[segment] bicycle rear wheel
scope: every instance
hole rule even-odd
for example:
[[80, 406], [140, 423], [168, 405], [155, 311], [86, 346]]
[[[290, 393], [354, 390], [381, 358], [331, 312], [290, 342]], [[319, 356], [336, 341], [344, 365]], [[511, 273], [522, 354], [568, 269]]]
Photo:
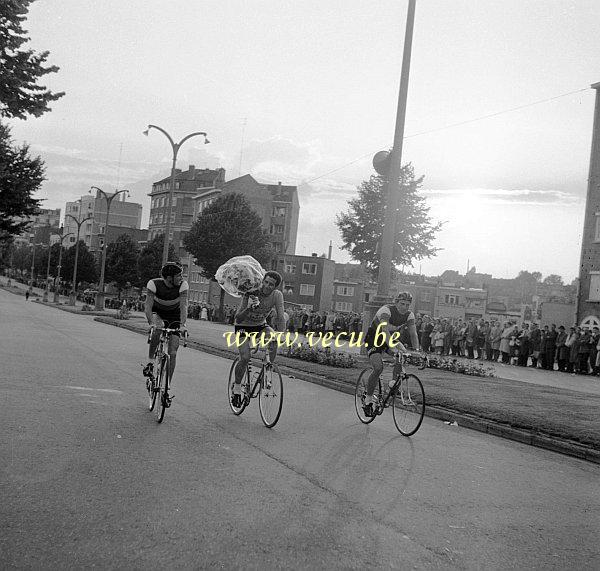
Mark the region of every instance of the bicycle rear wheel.
[[[233, 386], [235, 382], [235, 369], [240, 358], [236, 358], [232, 364], [230, 370], [227, 391], [228, 389], [228, 402], [230, 407], [232, 411], [235, 415], [240, 415], [245, 409], [249, 401], [249, 394], [247, 394], [247, 398], [243, 399], [240, 407], [235, 407], [232, 403], [233, 390]], [[242, 384], [249, 384], [249, 374], [247, 368], [242, 379]]]
[[263, 365], [263, 372], [259, 394], [259, 407], [261, 418], [266, 427], [272, 428], [278, 421], [281, 413], [283, 400], [283, 386], [282, 377], [276, 365], [268, 367]]
[[[372, 422], [375, 417], [366, 416], [364, 410], [364, 402], [366, 394], [367, 382], [369, 377], [374, 370], [371, 368], [365, 368], [360, 374], [355, 387], [355, 405], [357, 416], [362, 423], [368, 424]], [[375, 388], [374, 396], [378, 396], [380, 388], [378, 382], [378, 387]]]
[[402, 379], [393, 398], [393, 417], [396, 427], [401, 434], [405, 436], [410, 436], [416, 433], [421, 425], [424, 416], [425, 408], [425, 395], [422, 383], [417, 376], [410, 374]]
[[166, 407], [165, 398], [168, 388], [169, 375], [170, 357], [168, 354], [164, 354], [161, 359], [159, 367], [158, 380], [158, 390], [156, 393], [157, 400], [155, 405], [156, 409], [156, 416], [157, 422], [161, 423], [163, 421]]
[[154, 358], [152, 362], [153, 366], [151, 377], [146, 378], [146, 386], [148, 393], [148, 407], [149, 411], [153, 411], [155, 406], [157, 393], [156, 389], [158, 384], [157, 377], [159, 369], [159, 358]]

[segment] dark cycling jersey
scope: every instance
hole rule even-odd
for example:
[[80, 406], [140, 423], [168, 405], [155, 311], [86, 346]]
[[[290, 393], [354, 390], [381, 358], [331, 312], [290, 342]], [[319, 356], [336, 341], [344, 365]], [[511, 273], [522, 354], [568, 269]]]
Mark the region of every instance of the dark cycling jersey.
[[402, 314], [398, 309], [395, 304], [389, 304], [381, 307], [375, 315], [365, 335], [365, 343], [368, 347], [368, 355], [377, 352], [384, 352], [388, 347], [387, 343], [383, 343], [381, 347], [375, 347], [375, 337], [378, 326], [384, 322], [394, 327], [399, 328], [412, 320], [414, 322], [415, 318], [412, 310]]
[[179, 322], [180, 318], [180, 301], [181, 295], [189, 290], [189, 285], [184, 279], [179, 287], [169, 287], [165, 282], [163, 278], [156, 278], [150, 280], [146, 286], [148, 290], [154, 294], [154, 300], [152, 308], [152, 312], [157, 314], [164, 322]]

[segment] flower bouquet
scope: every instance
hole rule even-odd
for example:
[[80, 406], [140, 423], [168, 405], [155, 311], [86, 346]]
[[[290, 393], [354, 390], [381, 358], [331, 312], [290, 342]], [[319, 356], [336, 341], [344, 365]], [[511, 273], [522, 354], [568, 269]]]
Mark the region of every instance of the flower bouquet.
[[235, 297], [240, 297], [249, 292], [259, 288], [265, 273], [265, 271], [257, 260], [250, 255], [233, 257], [219, 267], [215, 274], [215, 278], [219, 284], [226, 292]]

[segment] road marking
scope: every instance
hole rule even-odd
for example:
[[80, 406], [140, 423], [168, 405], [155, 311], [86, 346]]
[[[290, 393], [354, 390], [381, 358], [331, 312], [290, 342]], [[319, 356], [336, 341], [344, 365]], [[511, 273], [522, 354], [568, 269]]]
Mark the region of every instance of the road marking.
[[113, 389], [94, 388], [90, 387], [70, 386], [62, 386], [59, 388], [64, 388], [76, 390], [92, 391], [103, 392], [118, 394], [122, 394], [122, 391]]

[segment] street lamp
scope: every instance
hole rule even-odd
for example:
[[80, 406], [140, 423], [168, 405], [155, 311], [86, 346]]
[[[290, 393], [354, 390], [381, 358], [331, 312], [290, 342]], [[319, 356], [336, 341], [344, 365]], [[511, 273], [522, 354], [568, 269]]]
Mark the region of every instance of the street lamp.
[[57, 272], [57, 276], [55, 284], [55, 289], [54, 294], [53, 303], [59, 303], [59, 292], [60, 284], [61, 268], [62, 260], [63, 240], [69, 236], [74, 235], [71, 232], [60, 236], [59, 257]]
[[49, 233], [48, 242], [48, 257], [47, 268], [46, 283], [46, 287], [43, 294], [42, 299], [43, 302], [47, 302], [49, 295], [49, 276], [50, 272], [51, 250], [51, 241], [53, 234]]
[[416, 0], [408, 0], [408, 6], [404, 46], [400, 85], [399, 91], [393, 149], [387, 158], [381, 153], [377, 153], [374, 158], [374, 165], [379, 174], [387, 173], [387, 191], [385, 217], [380, 253], [377, 295], [372, 302], [366, 303], [364, 323], [366, 327], [371, 321], [376, 310], [382, 305], [389, 301], [391, 273], [397, 216], [397, 201], [400, 190], [399, 182], [401, 171], [402, 148], [403, 144], [410, 64]]
[[109, 214], [112, 201], [121, 193], [126, 193], [129, 197], [129, 190], [125, 189], [118, 191], [110, 195], [106, 193], [101, 189], [95, 186], [91, 186], [90, 191], [93, 189], [101, 193], [107, 201], [107, 207], [104, 230], [104, 241], [101, 262], [101, 271], [99, 289], [98, 293], [96, 294], [95, 307], [96, 310], [104, 310], [104, 282], [105, 268], [107, 244], [107, 237]]
[[148, 125], [147, 130], [143, 131], [144, 135], [148, 136], [150, 129], [155, 129], [163, 133], [167, 138], [171, 145], [173, 154], [171, 174], [167, 208], [167, 218], [164, 241], [162, 260], [163, 265], [168, 261], [168, 253], [170, 241], [171, 215], [172, 203], [174, 191], [176, 174], [175, 170], [177, 157], [179, 150], [185, 141], [195, 136], [203, 135], [205, 139], [204, 143], [207, 144], [210, 142], [207, 138], [207, 134], [204, 132], [194, 132], [184, 137], [179, 143], [175, 143], [171, 136], [163, 129], [155, 125]]
[[84, 222], [88, 221], [93, 218], [90, 213], [85, 219], [79, 220], [70, 214], [64, 215], [70, 217], [74, 221], [77, 226], [74, 267], [73, 273], [72, 286], [69, 298], [69, 305], [75, 306], [76, 294], [76, 284], [78, 260], [79, 248], [79, 240], [81, 227]]

